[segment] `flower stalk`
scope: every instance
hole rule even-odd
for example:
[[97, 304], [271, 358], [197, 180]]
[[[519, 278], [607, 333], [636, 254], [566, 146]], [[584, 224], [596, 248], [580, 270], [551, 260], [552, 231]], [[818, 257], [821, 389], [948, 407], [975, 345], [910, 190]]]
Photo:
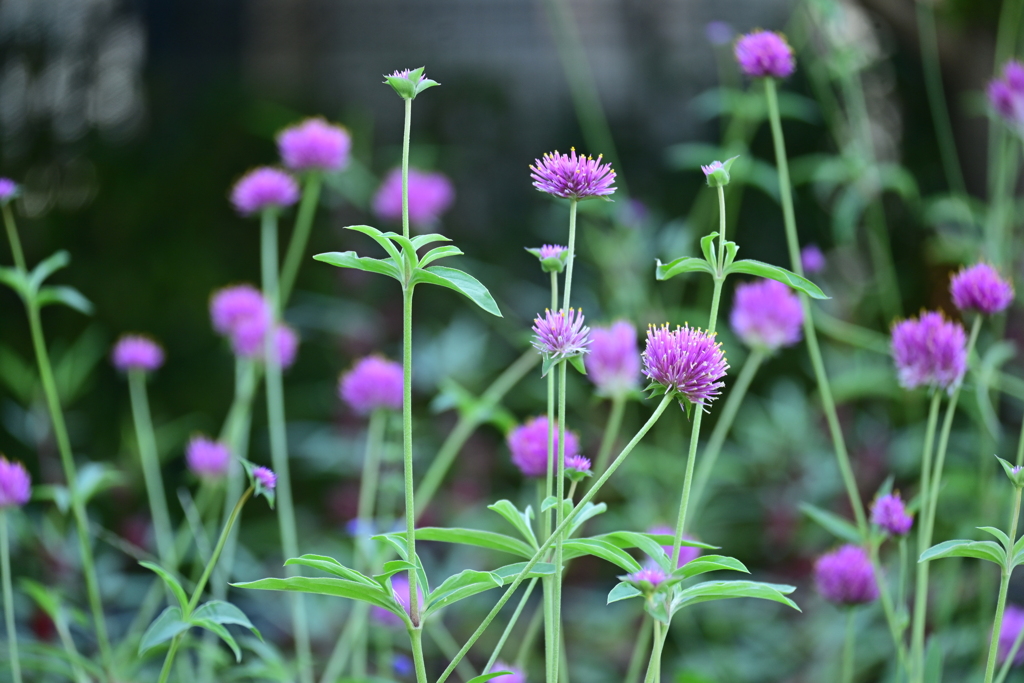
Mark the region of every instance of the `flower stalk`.
[[[984, 683], [992, 683], [995, 671], [995, 667], [998, 657], [999, 638], [1005, 609], [1009, 583], [1012, 571], [1007, 565], [1001, 568], [1001, 579], [999, 592], [990, 640]], [[1021, 505], [1022, 489], [1015, 486], [1013, 511], [1010, 521], [1009, 530], [1010, 548], [1016, 542], [1018, 523]], [[1007, 661], [1013, 661], [1011, 656]], [[1008, 556], [1007, 561], [1013, 560]]]
[[2, 573], [2, 582], [4, 606], [10, 664], [13, 683], [22, 683], [16, 626], [14, 615], [13, 595], [11, 575], [9, 535], [7, 512], [0, 508], [0, 573]]

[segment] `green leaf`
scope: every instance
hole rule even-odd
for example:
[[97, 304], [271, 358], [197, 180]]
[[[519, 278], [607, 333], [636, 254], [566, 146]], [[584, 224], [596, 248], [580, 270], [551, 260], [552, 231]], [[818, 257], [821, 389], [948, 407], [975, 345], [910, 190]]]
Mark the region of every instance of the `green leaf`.
[[38, 582], [25, 578], [21, 578], [18, 582], [20, 588], [56, 623], [61, 607], [60, 598], [53, 588], [44, 586]]
[[1011, 549], [1013, 545], [1006, 533], [996, 528], [988, 526], [983, 527], [977, 527], [977, 528], [990, 534], [999, 540], [1003, 544], [1004, 548]]
[[[507, 585], [516, 579], [525, 568], [529, 562], [520, 562], [501, 567], [491, 572], [496, 575], [503, 581], [503, 585]], [[553, 575], [557, 572], [555, 565], [551, 563], [538, 562], [523, 579], [527, 579]]]
[[218, 636], [230, 647], [236, 658], [236, 662], [241, 662], [242, 656], [240, 648], [235, 640], [224, 626], [209, 619], [201, 619], [193, 618], [191, 621], [192, 625], [206, 629], [214, 633]]
[[660, 260], [656, 260], [656, 270], [655, 274], [658, 281], [662, 281], [670, 279], [682, 273], [695, 272], [703, 272], [714, 275], [714, 271], [711, 265], [706, 261], [702, 259], [694, 257], [681, 257], [671, 261], [664, 265]]
[[0, 267], [0, 283], [7, 285], [22, 297], [27, 299], [29, 284], [27, 275], [15, 268], [11, 267]]
[[425, 269], [418, 269], [414, 272], [411, 282], [433, 284], [451, 289], [462, 294], [471, 300], [484, 310], [498, 317], [502, 317], [495, 301], [487, 289], [474, 277], [460, 270], [441, 266], [432, 266]]
[[385, 563], [382, 572], [373, 576], [373, 579], [387, 591], [387, 580], [392, 576], [399, 573], [417, 569], [415, 565], [404, 560], [393, 560]]
[[[594, 517], [607, 511], [607, 503], [594, 504], [588, 501], [577, 514], [572, 518], [572, 522], [565, 533], [565, 537], [568, 538], [575, 534], [585, 522]], [[566, 501], [571, 504], [571, 501]]]
[[557, 497], [552, 495], [547, 497], [542, 501], [541, 508], [541, 513], [545, 512], [550, 509], [554, 508], [557, 502]]
[[307, 554], [297, 558], [292, 558], [283, 563], [287, 566], [292, 565], [308, 566], [332, 574], [341, 578], [362, 583], [373, 587], [377, 583], [372, 579], [353, 569], [346, 567], [332, 557], [312, 554]]
[[92, 303], [74, 287], [66, 286], [51, 286], [40, 289], [36, 296], [37, 305], [41, 308], [53, 304], [62, 304], [87, 315], [91, 315], [94, 309]]
[[60, 250], [41, 262], [34, 268], [30, 274], [28, 283], [31, 291], [37, 291], [42, 284], [55, 272], [67, 266], [70, 262], [70, 254], [65, 250]]
[[125, 482], [125, 475], [111, 465], [100, 462], [91, 462], [81, 467], [78, 474], [77, 488], [74, 493], [84, 504], [100, 493]]
[[858, 529], [850, 522], [835, 514], [808, 503], [801, 503], [799, 507], [802, 512], [826, 530], [838, 538], [849, 541], [855, 544], [860, 544], [862, 540]]
[[139, 656], [143, 656], [146, 652], [159, 645], [170, 640], [179, 634], [189, 629], [191, 624], [182, 621], [182, 610], [176, 607], [168, 607], [155, 619], [143, 635], [140, 641], [138, 652]]
[[491, 572], [484, 572], [473, 570], [466, 570], [448, 578], [429, 595], [424, 615], [427, 616], [458, 601], [484, 591], [503, 586], [505, 581]]
[[155, 573], [161, 578], [178, 601], [181, 614], [186, 613], [189, 600], [183, 588], [176, 578], [169, 572], [160, 566], [154, 563], [146, 561], [138, 563], [144, 567]]
[[715, 238], [720, 234], [716, 231], [701, 238], [700, 243], [701, 249], [707, 263], [713, 274], [716, 267], [717, 261], [716, 253], [714, 243]]
[[[372, 540], [382, 540], [388, 543], [391, 547], [402, 560], [408, 560], [406, 542], [406, 538], [404, 532], [397, 532], [389, 534], [385, 534], [372, 537]], [[417, 554], [415, 558], [416, 570], [419, 584], [425, 592], [429, 593], [429, 582], [427, 578], [420, 559]], [[417, 534], [418, 539], [418, 529]]]
[[585, 368], [584, 360], [582, 355], [576, 355], [568, 358], [568, 362], [582, 375], [587, 375], [586, 366]]
[[420, 267], [424, 267], [433, 262], [440, 259], [455, 256], [463, 255], [463, 251], [455, 246], [448, 245], [435, 248], [428, 252], [421, 258], [419, 263]]
[[609, 593], [607, 599], [607, 604], [627, 599], [638, 597], [642, 597], [642, 592], [638, 589], [629, 583], [621, 582], [614, 587]]
[[937, 544], [922, 553], [919, 559], [919, 563], [949, 557], [969, 557], [989, 561], [1001, 566], [1006, 566], [1006, 553], [1000, 546], [991, 541], [975, 541], [964, 539], [956, 539]]
[[497, 513], [506, 519], [511, 525], [515, 527], [531, 547], [535, 550], [539, 547], [531, 524], [532, 516], [532, 509], [528, 507], [526, 512], [521, 512], [508, 499], [503, 499], [487, 507]]
[[563, 542], [563, 558], [567, 560], [586, 555], [594, 555], [614, 564], [629, 573], [640, 571], [641, 565], [625, 551], [606, 541], [590, 538], [592, 539], [574, 539]]
[[241, 609], [230, 603], [219, 600], [211, 600], [199, 607], [190, 618], [194, 622], [205, 619], [221, 625], [238, 625], [247, 628], [262, 641], [262, 636], [258, 629], [254, 626]]
[[315, 255], [314, 259], [337, 267], [354, 269], [381, 274], [391, 277], [401, 282], [402, 278], [401, 271], [391, 259], [375, 259], [367, 257], [359, 257], [353, 250], [344, 252], [332, 252]]
[[392, 595], [384, 591], [379, 585], [371, 586], [362, 583], [333, 578], [313, 578], [296, 576], [287, 578], [267, 578], [250, 582], [231, 584], [236, 587], [246, 589], [298, 592], [339, 597], [363, 601], [387, 609], [406, 620], [408, 615], [394, 602]]
[[497, 672], [492, 672], [476, 676], [468, 680], [467, 683], [485, 683], [499, 677], [512, 674], [510, 671], [499, 671]]
[[437, 233], [429, 233], [425, 234], [419, 235], [411, 238], [410, 242], [413, 247], [417, 251], [425, 245], [437, 242], [449, 242], [452, 240], [444, 235]]
[[384, 248], [396, 265], [403, 263], [403, 257], [393, 243], [382, 231], [367, 225], [358, 225], [354, 226], [346, 226], [344, 229], [356, 231], [368, 235]]
[[941, 683], [943, 667], [944, 649], [941, 643], [936, 638], [932, 637], [928, 642], [925, 659], [924, 683]]
[[522, 541], [513, 537], [493, 532], [461, 528], [449, 528], [428, 527], [416, 529], [416, 541], [435, 541], [473, 546], [492, 549], [512, 554], [529, 559], [533, 556], [533, 549]]
[[714, 571], [726, 570], [750, 573], [743, 563], [731, 557], [718, 555], [710, 555], [698, 557], [672, 572], [672, 579], [688, 579], [698, 575]]
[[785, 604], [801, 612], [797, 604], [784, 595], [794, 591], [795, 587], [791, 586], [748, 581], [715, 581], [698, 583], [679, 592], [672, 603], [672, 615], [685, 607], [707, 601], [747, 597], [769, 600]]
[[726, 269], [727, 274], [736, 273], [743, 273], [775, 280], [783, 283], [815, 299], [826, 300], [830, 298], [823, 293], [818, 286], [809, 280], [786, 269], [759, 261], [747, 259], [735, 262]]

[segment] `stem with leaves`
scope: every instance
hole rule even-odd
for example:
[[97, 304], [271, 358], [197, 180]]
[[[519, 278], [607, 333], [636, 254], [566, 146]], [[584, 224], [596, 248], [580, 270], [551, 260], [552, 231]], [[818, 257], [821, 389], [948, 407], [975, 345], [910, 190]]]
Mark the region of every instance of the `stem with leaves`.
[[[932, 454], [937, 425], [937, 421], [942, 392], [935, 391], [930, 404], [921, 463], [920, 492], [922, 499], [922, 514], [918, 524], [918, 556], [930, 547], [930, 535], [926, 535], [926, 526], [925, 519], [928, 507], [927, 497], [931, 487]], [[926, 602], [929, 563], [918, 563], [916, 569], [916, 586], [913, 624], [911, 638], [911, 666], [914, 677], [923, 672], [924, 628], [927, 607]]]
[[854, 677], [854, 665], [855, 643], [856, 632], [855, 627], [855, 612], [853, 607], [847, 608], [844, 646], [842, 655], [841, 674], [840, 679], [842, 683], [853, 683]]
[[304, 256], [319, 199], [323, 177], [320, 171], [312, 171], [307, 174], [297, 215], [292, 235], [281, 270], [279, 295], [282, 303], [282, 308], [289, 298], [297, 276], [299, 268]]
[[1001, 581], [991, 636], [985, 675], [984, 683], [992, 683], [998, 654], [1000, 634], [1012, 569], [1010, 565], [1014, 557], [1010, 553], [1016, 541], [1018, 522], [1021, 504], [1022, 489], [1015, 487], [1013, 512], [1010, 521], [1008, 536], [1010, 540], [1005, 564], [1001, 569]]

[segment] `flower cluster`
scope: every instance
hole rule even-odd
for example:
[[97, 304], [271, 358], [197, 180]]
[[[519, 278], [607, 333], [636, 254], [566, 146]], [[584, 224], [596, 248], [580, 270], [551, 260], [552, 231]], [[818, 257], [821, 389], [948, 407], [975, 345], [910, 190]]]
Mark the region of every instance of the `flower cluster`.
[[666, 323], [660, 327], [650, 326], [647, 335], [647, 345], [642, 357], [644, 365], [643, 374], [653, 382], [663, 387], [668, 392], [680, 395], [692, 404], [705, 407], [719, 395], [724, 383], [720, 381], [726, 374], [729, 367], [720, 343], [716, 342], [715, 335], [687, 325], [671, 331]]
[[231, 454], [228, 448], [223, 444], [203, 436], [195, 436], [190, 440], [186, 449], [186, 461], [189, 468], [195, 475], [206, 480], [217, 480], [227, 475], [231, 462]]
[[752, 347], [772, 351], [798, 343], [802, 337], [803, 310], [800, 300], [794, 292], [784, 284], [774, 280], [765, 279], [755, 282], [739, 284], [736, 288], [733, 307], [730, 316], [731, 327], [744, 343]]
[[284, 165], [294, 171], [339, 171], [347, 165], [351, 146], [351, 137], [343, 127], [333, 125], [321, 118], [312, 118], [284, 129], [277, 136], [278, 150]]
[[907, 390], [922, 386], [933, 386], [952, 391], [965, 374], [967, 365], [966, 335], [962, 325], [946, 320], [940, 312], [925, 312], [917, 319], [910, 319], [899, 322], [892, 329], [891, 347], [900, 385]]
[[244, 358], [257, 359], [263, 356], [266, 336], [273, 327], [274, 345], [279, 365], [283, 368], [289, 368], [295, 361], [299, 340], [294, 330], [283, 324], [273, 326], [270, 308], [260, 291], [249, 285], [237, 285], [216, 290], [210, 300], [211, 321], [216, 332], [229, 338], [235, 354]]
[[988, 87], [988, 98], [995, 111], [1013, 128], [1020, 134], [1024, 136], [1024, 64], [1016, 60], [1011, 60], [1004, 65], [1002, 77], [992, 80]]
[[595, 327], [591, 333], [590, 353], [586, 357], [585, 364], [589, 378], [597, 388], [599, 394], [606, 396], [622, 395], [634, 389], [638, 382], [640, 374], [640, 355], [637, 344], [637, 331], [633, 325], [625, 321], [618, 321], [608, 327]]
[[986, 263], [979, 263], [972, 266], [963, 268], [951, 278], [950, 291], [955, 306], [962, 311], [974, 310], [986, 315], [992, 315], [1007, 309], [1014, 297], [1014, 291], [1010, 282], [1002, 278], [994, 267]]
[[875, 524], [894, 535], [906, 535], [910, 530], [913, 524], [913, 518], [907, 513], [903, 502], [898, 494], [887, 494], [876, 499], [871, 509], [871, 522]]
[[814, 565], [814, 578], [817, 589], [825, 599], [836, 604], [851, 605], [870, 602], [878, 598], [878, 587], [872, 566], [867, 554], [862, 547], [848, 544], [820, 557]]
[[535, 164], [530, 166], [534, 187], [541, 191], [557, 197], [578, 200], [599, 197], [605, 197], [614, 193], [616, 189], [613, 185], [616, 174], [609, 163], [603, 163], [601, 154], [596, 160], [587, 156], [578, 156], [573, 147], [569, 155], [561, 154], [556, 150], [552, 153], [545, 153], [542, 158], [535, 160]]
[[[443, 173], [422, 171], [410, 167], [408, 171], [408, 207], [410, 224], [421, 231], [433, 226], [452, 205], [455, 198], [455, 190], [450, 180]], [[402, 177], [401, 168], [394, 168], [387, 173], [373, 199], [373, 209], [376, 215], [384, 220], [398, 222], [402, 220]]]
[[238, 180], [232, 189], [230, 199], [236, 210], [243, 215], [252, 215], [268, 210], [279, 210], [295, 204], [299, 200], [300, 192], [298, 185], [292, 176], [281, 170], [269, 167], [260, 167], [251, 171]]
[[794, 51], [781, 34], [767, 31], [755, 31], [740, 37], [735, 46], [735, 56], [742, 71], [747, 75], [753, 77], [764, 77], [785, 78], [791, 75], [795, 69]]
[[27, 503], [31, 494], [31, 480], [24, 466], [18, 462], [10, 462], [4, 457], [0, 455], [0, 512], [6, 508], [21, 507]]
[[164, 364], [164, 353], [161, 347], [153, 340], [146, 336], [133, 334], [129, 334], [121, 337], [114, 346], [111, 359], [116, 369], [123, 372], [135, 370], [151, 372], [156, 370]]
[[[527, 477], [541, 477], [546, 475], [548, 463], [549, 422], [546, 416], [538, 416], [511, 430], [506, 438], [513, 464]], [[579, 452], [579, 441], [575, 434], [567, 430], [565, 434], [565, 453], [575, 454]], [[554, 446], [553, 453], [556, 457], [559, 450], [559, 437], [557, 424], [550, 423]]]
[[342, 400], [356, 413], [366, 415], [378, 409], [401, 410], [403, 403], [403, 370], [401, 365], [378, 356], [367, 356], [358, 361], [352, 369], [340, 377], [338, 392]]
[[590, 339], [590, 328], [584, 325], [584, 317], [581, 310], [570, 309], [567, 315], [562, 309], [555, 312], [546, 309], [545, 316], [536, 318], [532, 329], [535, 335], [533, 346], [548, 359], [558, 361], [589, 353]]

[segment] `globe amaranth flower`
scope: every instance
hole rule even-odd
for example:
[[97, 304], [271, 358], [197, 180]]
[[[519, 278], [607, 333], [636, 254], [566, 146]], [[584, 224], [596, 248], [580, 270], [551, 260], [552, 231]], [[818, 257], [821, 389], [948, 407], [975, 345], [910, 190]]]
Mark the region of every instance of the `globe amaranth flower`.
[[753, 77], [764, 77], [785, 78], [791, 75], [795, 69], [794, 51], [782, 35], [774, 32], [757, 30], [740, 37], [735, 46], [734, 53], [741, 69], [747, 75]]
[[647, 565], [638, 571], [619, 577], [621, 580], [631, 584], [635, 587], [646, 593], [652, 592], [655, 589], [668, 578], [667, 574], [657, 566], [653, 565]]
[[236, 210], [243, 215], [251, 215], [267, 210], [278, 210], [295, 204], [298, 200], [300, 193], [298, 185], [292, 176], [278, 169], [267, 167], [260, 167], [249, 172], [239, 179], [232, 189], [230, 199]]
[[[412, 168], [408, 169], [408, 203], [409, 219], [412, 226], [420, 230], [433, 226], [452, 205], [455, 198], [455, 190], [450, 180], [443, 173], [424, 171]], [[376, 215], [384, 220], [398, 222], [402, 220], [402, 179], [401, 168], [394, 168], [386, 174], [379, 189], [373, 199], [373, 209]]]
[[160, 345], [147, 336], [132, 334], [122, 335], [114, 346], [111, 357], [113, 365], [122, 372], [137, 370], [148, 372], [154, 371], [164, 364], [164, 353]]
[[1014, 297], [1014, 291], [1010, 282], [1002, 278], [994, 267], [986, 263], [979, 263], [963, 268], [951, 278], [950, 289], [954, 305], [961, 311], [974, 310], [986, 315], [992, 315], [1007, 309]]
[[490, 680], [502, 683], [526, 683], [526, 676], [523, 670], [515, 666], [503, 662], [499, 660], [495, 662], [494, 666], [489, 670], [492, 672], [499, 672], [504, 671], [508, 673], [496, 677]]
[[605, 197], [614, 193], [617, 188], [613, 187], [616, 175], [609, 162], [603, 164], [601, 155], [596, 159], [586, 156], [578, 156], [573, 147], [569, 155], [561, 154], [556, 150], [552, 153], [546, 153], [530, 167], [534, 187], [541, 191], [557, 197], [578, 200], [599, 197]]
[[823, 271], [827, 264], [824, 254], [816, 244], [811, 244], [804, 247], [800, 253], [801, 263], [803, 271], [807, 274], [815, 274]]
[[589, 353], [584, 359], [588, 377], [598, 389], [598, 393], [605, 396], [623, 395], [636, 387], [639, 381], [641, 358], [637, 343], [637, 330], [630, 322], [620, 320], [607, 327], [596, 327], [591, 330]]
[[[678, 558], [677, 567], [681, 567], [700, 556], [702, 552], [701, 548], [692, 546], [682, 545], [680, 548], [680, 553]], [[674, 536], [674, 531], [671, 527], [665, 526], [656, 526], [651, 528], [646, 532], [649, 534]], [[675, 549], [673, 545], [665, 545], [661, 547], [670, 560]], [[690, 541], [697, 540], [688, 534], [684, 534], [682, 539]]]
[[252, 474], [255, 480], [259, 482], [264, 488], [271, 491], [275, 489], [277, 480], [277, 476], [273, 471], [266, 467], [262, 466], [258, 466], [252, 469]]
[[592, 476], [591, 465], [590, 459], [578, 454], [573, 455], [567, 455], [564, 460], [564, 470], [565, 474], [571, 481], [578, 482], [587, 477]]
[[424, 66], [416, 69], [397, 70], [389, 75], [385, 75], [384, 83], [388, 84], [404, 99], [410, 100], [415, 98], [419, 93], [428, 88], [439, 85], [440, 84], [424, 76]]
[[913, 524], [913, 518], [907, 513], [903, 502], [898, 494], [887, 494], [876, 499], [871, 508], [871, 521], [894, 535], [906, 535], [910, 530]]
[[344, 168], [348, 163], [351, 146], [351, 137], [345, 128], [331, 124], [322, 118], [311, 118], [284, 129], [277, 136], [278, 150], [284, 165], [294, 171], [338, 171]]
[[299, 338], [297, 333], [290, 326], [283, 324], [278, 324], [274, 331], [274, 350], [276, 354], [276, 359], [279, 365], [282, 369], [286, 369], [292, 366], [295, 361], [299, 344]]
[[[407, 614], [411, 612], [410, 597], [410, 588], [408, 579], [405, 574], [397, 574], [392, 576], [391, 581], [392, 592], [394, 598]], [[371, 609], [372, 618], [387, 626], [400, 627], [404, 624], [399, 616], [388, 610], [374, 605]], [[424, 598], [421, 586], [417, 583], [418, 604], [423, 605]]]
[[545, 316], [536, 318], [532, 328], [535, 335], [532, 345], [545, 357], [556, 361], [587, 354], [591, 341], [589, 336], [590, 328], [584, 325], [584, 318], [581, 309], [569, 309], [568, 315], [561, 309], [553, 313], [549, 308], [545, 312]]
[[[546, 416], [537, 416], [510, 431], [507, 437], [507, 443], [510, 450], [513, 464], [527, 477], [539, 477], [546, 476], [548, 463], [549, 422]], [[573, 432], [565, 430], [565, 453], [579, 453], [579, 440]], [[551, 423], [554, 447], [553, 452], [555, 458], [559, 452], [559, 431], [556, 423]]]
[[802, 305], [797, 295], [786, 285], [775, 280], [764, 279], [737, 285], [730, 317], [730, 326], [744, 343], [751, 347], [771, 351], [798, 343], [802, 337], [802, 328], [804, 317]]
[[227, 475], [231, 462], [231, 454], [227, 446], [222, 443], [203, 436], [195, 436], [189, 442], [186, 449], [186, 462], [190, 470], [196, 475], [204, 479], [219, 479]]
[[212, 324], [217, 333], [227, 336], [231, 335], [240, 324], [253, 318], [257, 318], [269, 321], [270, 314], [268, 305], [260, 291], [250, 285], [237, 285], [223, 288], [215, 291], [211, 298], [209, 307]]
[[379, 409], [401, 410], [403, 403], [403, 370], [401, 365], [378, 356], [367, 356], [356, 362], [352, 369], [343, 374], [339, 382], [339, 396], [356, 413], [365, 415]]
[[229, 338], [234, 354], [242, 358], [262, 359], [266, 353], [265, 345], [268, 334], [274, 334], [274, 347], [280, 367], [286, 369], [294, 363], [300, 339], [295, 331], [283, 323], [273, 325], [270, 307], [260, 291], [249, 285], [235, 285], [218, 290], [211, 296], [210, 307], [211, 321], [216, 332]]
[[1024, 64], [1016, 60], [1011, 60], [1004, 65], [1002, 77], [991, 81], [987, 90], [989, 102], [997, 113], [1013, 128], [1020, 134], [1024, 136]]
[[848, 544], [820, 557], [814, 565], [814, 578], [817, 589], [826, 600], [837, 604], [850, 605], [866, 603], [878, 599], [878, 587], [871, 563], [866, 552], [859, 546]]
[[9, 178], [0, 177], [0, 205], [5, 204], [17, 197], [20, 192], [20, 188], [19, 185]]
[[647, 335], [647, 345], [642, 357], [644, 366], [643, 374], [653, 382], [662, 386], [665, 390], [685, 397], [692, 404], [705, 407], [719, 395], [724, 383], [720, 381], [726, 374], [729, 367], [720, 343], [715, 342], [715, 336], [697, 328], [686, 326], [671, 330], [667, 324], [660, 327], [650, 326]]
[[[1005, 662], [1022, 630], [1024, 630], [1024, 609], [1014, 605], [1007, 605], [1005, 609], [998, 639], [998, 659], [1000, 663]], [[1017, 666], [1024, 664], [1024, 647], [1020, 647], [1014, 657], [1012, 665]]]
[[31, 494], [31, 480], [24, 466], [18, 462], [10, 462], [4, 457], [0, 455], [0, 510], [16, 507], [20, 507], [27, 503]]
[[540, 261], [544, 272], [551, 272], [560, 273], [564, 270], [568, 256], [568, 252], [566, 246], [545, 244], [539, 248], [527, 248], [527, 251], [536, 256]]
[[938, 312], [925, 312], [917, 319], [910, 319], [902, 321], [893, 326], [891, 347], [900, 385], [907, 390], [921, 386], [941, 387], [951, 392], [965, 374], [967, 366], [966, 333], [961, 325], [947, 320]]

